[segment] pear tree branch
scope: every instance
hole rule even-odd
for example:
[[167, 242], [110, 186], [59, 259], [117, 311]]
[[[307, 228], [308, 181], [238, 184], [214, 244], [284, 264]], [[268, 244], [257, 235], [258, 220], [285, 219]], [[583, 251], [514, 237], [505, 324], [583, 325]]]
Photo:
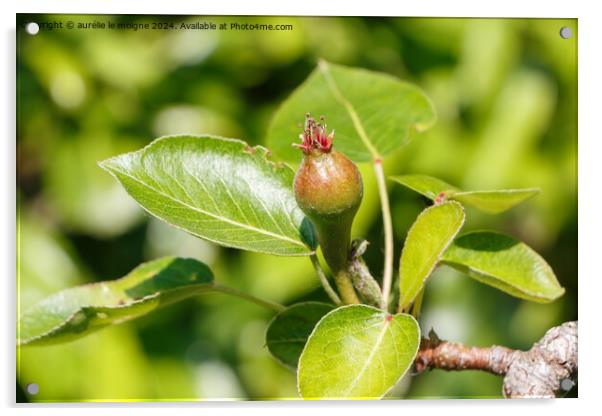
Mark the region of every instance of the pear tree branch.
[[480, 370], [503, 376], [503, 393], [506, 398], [552, 398], [561, 396], [571, 389], [576, 380], [578, 371], [577, 332], [578, 322], [572, 321], [550, 329], [546, 334], [527, 351], [514, 350], [503, 346], [479, 347], [469, 347], [462, 344], [440, 340], [432, 330], [428, 338], [423, 338], [415, 363], [416, 371], [420, 372], [430, 369], [440, 369], [448, 371]]

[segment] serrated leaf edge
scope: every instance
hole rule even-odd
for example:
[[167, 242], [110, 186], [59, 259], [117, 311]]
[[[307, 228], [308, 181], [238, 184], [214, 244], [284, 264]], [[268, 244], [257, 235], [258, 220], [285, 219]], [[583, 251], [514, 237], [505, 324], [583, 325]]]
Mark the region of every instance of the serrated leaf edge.
[[123, 171], [111, 165], [111, 162], [125, 156], [131, 156], [137, 154], [142, 154], [161, 141], [177, 138], [190, 138], [207, 139], [219, 141], [227, 141], [237, 143], [243, 145], [243, 151], [249, 153], [248, 149], [261, 150], [265, 161], [275, 170], [282, 169], [288, 169], [292, 171], [290, 167], [283, 163], [270, 160], [271, 152], [265, 147], [258, 145], [253, 147], [241, 140], [212, 135], [168, 135], [156, 139], [141, 149], [123, 154], [98, 162], [99, 166], [113, 176], [117, 182], [121, 183], [116, 173], [126, 176], [157, 193], [163, 196], [202, 214], [251, 230], [260, 234], [268, 235], [277, 239], [291, 243], [307, 249], [307, 252], [297, 252], [275, 253], [271, 251], [259, 249], [250, 250], [242, 246], [231, 244], [227, 244], [205, 236], [200, 235], [175, 224], [159, 215], [151, 212], [145, 207], [138, 204], [150, 216], [158, 218], [171, 226], [194, 236], [221, 246], [262, 253], [266, 254], [295, 257], [301, 257], [315, 254], [315, 250], [301, 240], [294, 240], [282, 235], [277, 234], [235, 221], [200, 209], [173, 198], [156, 189]]

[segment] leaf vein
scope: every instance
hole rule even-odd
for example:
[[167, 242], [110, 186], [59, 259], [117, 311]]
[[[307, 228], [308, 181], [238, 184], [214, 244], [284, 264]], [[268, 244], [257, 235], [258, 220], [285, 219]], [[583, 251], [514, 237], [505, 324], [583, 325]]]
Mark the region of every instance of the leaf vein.
[[213, 218], [216, 220], [225, 222], [238, 227], [261, 234], [273, 237], [299, 246], [306, 247], [306, 245], [299, 241], [288, 237], [287, 236], [278, 234], [246, 224], [228, 218], [221, 215], [217, 215], [208, 211], [187, 204], [174, 198], [168, 194], [153, 187], [126, 172], [116, 169], [114, 170], [130, 178], [145, 187], [161, 195], [177, 204], [182, 205], [192, 210]]

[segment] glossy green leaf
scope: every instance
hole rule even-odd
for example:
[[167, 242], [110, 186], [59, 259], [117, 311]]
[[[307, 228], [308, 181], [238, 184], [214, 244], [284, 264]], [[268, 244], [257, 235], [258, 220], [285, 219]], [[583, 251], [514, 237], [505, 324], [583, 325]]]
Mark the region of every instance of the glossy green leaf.
[[335, 307], [329, 304], [318, 302], [304, 302], [293, 305], [276, 315], [269, 325], [266, 334], [266, 344], [269, 350], [275, 358], [285, 365], [293, 369], [296, 369], [298, 361], [309, 336], [320, 319]]
[[315, 246], [312, 226], [296, 203], [292, 190], [294, 174], [287, 166], [269, 161], [267, 149], [259, 146], [251, 147], [243, 141], [209, 136], [168, 136], [157, 140], [141, 150], [121, 155], [102, 162], [101, 166], [117, 178], [133, 198], [147, 211], [159, 218], [194, 235], [225, 246], [278, 255], [310, 255]]
[[410, 175], [392, 176], [390, 179], [433, 200], [442, 192], [457, 191], [457, 188], [437, 178], [425, 175], [417, 174]]
[[142, 264], [121, 279], [84, 285], [64, 290], [48, 297], [36, 304], [20, 315], [17, 327], [19, 345], [33, 345], [54, 343], [67, 341], [81, 337], [106, 326], [130, 320], [146, 314], [161, 306], [186, 298], [210, 289], [213, 283], [213, 274], [205, 264], [192, 259], [167, 257]]
[[415, 131], [420, 131], [429, 127], [434, 123], [435, 115], [432, 104], [420, 89], [415, 86], [388, 75], [361, 69], [342, 66], [320, 61], [318, 66], [303, 84], [298, 87], [281, 106], [275, 115], [267, 133], [267, 143], [274, 152], [286, 160], [297, 161], [301, 159], [301, 152], [290, 145], [299, 142], [299, 135], [302, 131], [299, 125], [304, 121], [304, 115], [309, 112], [316, 117], [324, 114], [328, 127], [336, 130], [334, 142], [338, 150], [357, 162], [362, 162], [382, 157], [404, 145], [411, 139]]
[[412, 316], [405, 314], [391, 315], [384, 311], [367, 305], [350, 305], [335, 309], [322, 318], [310, 336], [299, 361], [298, 376], [298, 390], [304, 399], [379, 399], [398, 382], [412, 364], [420, 344], [420, 330], [418, 324]]
[[478, 209], [484, 212], [492, 214], [497, 214], [508, 210], [530, 198], [536, 195], [540, 192], [538, 188], [513, 189], [485, 191], [463, 191], [437, 178], [425, 175], [404, 175], [391, 177], [392, 180], [423, 195], [434, 201], [443, 192], [445, 200], [455, 200]]
[[492, 214], [497, 214], [508, 210], [539, 193], [539, 189], [533, 188], [528, 189], [514, 189], [491, 191], [478, 191], [458, 192], [451, 195], [451, 199], [456, 200], [464, 204], [472, 206], [484, 212]]
[[509, 236], [490, 231], [481, 231], [466, 234], [457, 238], [443, 255], [442, 262], [459, 270], [479, 281], [494, 287], [516, 297], [543, 303], [549, 302], [561, 296], [564, 292], [552, 269], [542, 257], [527, 245]]
[[465, 218], [464, 210], [459, 203], [451, 201], [438, 205], [434, 205], [424, 210], [418, 217], [408, 232], [402, 252], [400, 263], [400, 296], [399, 305], [402, 310], [408, 307], [419, 293], [427, 279], [437, 265], [443, 254], [463, 225]]

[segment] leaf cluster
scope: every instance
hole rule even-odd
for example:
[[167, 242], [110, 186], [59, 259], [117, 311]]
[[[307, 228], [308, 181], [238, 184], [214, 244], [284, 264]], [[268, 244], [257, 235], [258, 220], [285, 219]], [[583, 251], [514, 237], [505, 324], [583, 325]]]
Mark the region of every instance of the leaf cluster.
[[[512, 237], [489, 230], [460, 234], [466, 220], [465, 205], [490, 214], [501, 214], [537, 194], [538, 189], [522, 189], [466, 191], [427, 175], [404, 175], [389, 179], [429, 198], [434, 203], [420, 213], [408, 231], [399, 260], [399, 303], [392, 310], [365, 305], [346, 305], [338, 307], [327, 303], [307, 302], [279, 308], [266, 333], [266, 347], [281, 363], [297, 371], [299, 394], [306, 399], [382, 398], [411, 367], [420, 344], [420, 328], [416, 319], [425, 285], [437, 267], [451, 266], [478, 281], [520, 298], [537, 302], [550, 302], [565, 293], [546, 261], [530, 247]], [[133, 199], [149, 214], [193, 235], [223, 246], [282, 256], [315, 256], [317, 248], [313, 227], [295, 201], [292, 189], [294, 171], [286, 164], [272, 160], [267, 148], [251, 146], [240, 140], [207, 135], [195, 136], [163, 136], [141, 150], [107, 159], [99, 165], [117, 179]], [[300, 153], [290, 146], [292, 138], [297, 137], [299, 116], [308, 112], [327, 115], [329, 124], [337, 129], [335, 147], [356, 162], [377, 161], [409, 142], [419, 132], [435, 123], [434, 109], [425, 94], [415, 86], [383, 74], [321, 62], [315, 71], [279, 108], [267, 133], [267, 144], [283, 161], [297, 162]], [[134, 319], [158, 308], [205, 291], [225, 290], [214, 282], [213, 272], [204, 264], [192, 259], [164, 258], [141, 265], [122, 279], [68, 289], [45, 299], [19, 317], [18, 344], [31, 345], [68, 341], [107, 326]]]

